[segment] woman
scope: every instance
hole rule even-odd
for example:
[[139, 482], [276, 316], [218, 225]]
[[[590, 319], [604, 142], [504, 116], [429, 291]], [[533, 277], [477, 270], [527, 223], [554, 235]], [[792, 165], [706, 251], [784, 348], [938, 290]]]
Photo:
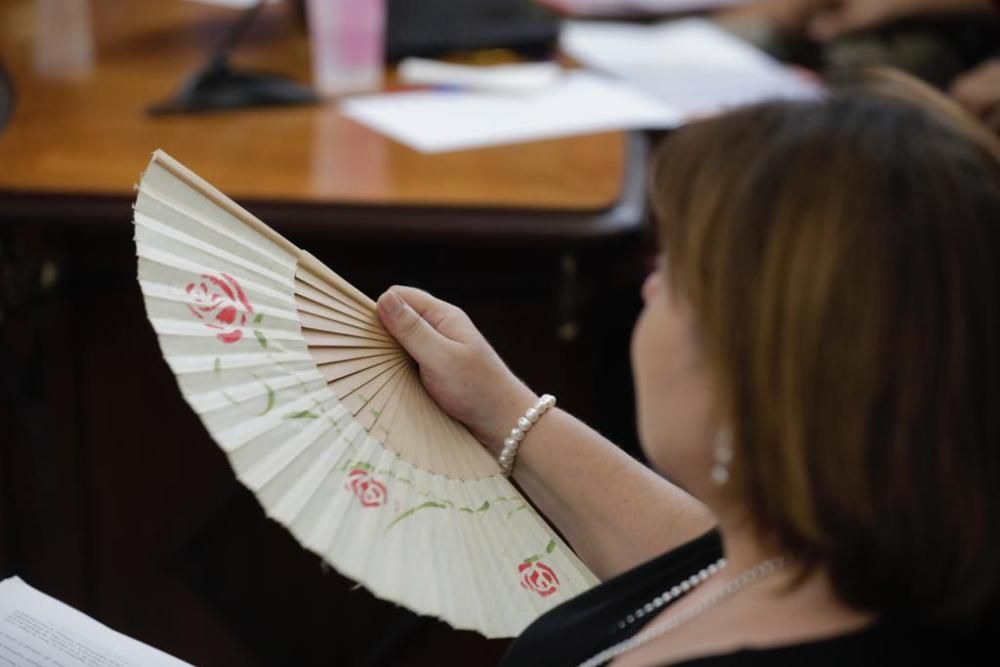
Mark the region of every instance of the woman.
[[[632, 352], [642, 446], [661, 477], [638, 464], [571, 416], [556, 409], [534, 417], [513, 461], [513, 477], [605, 583], [540, 618], [510, 647], [504, 665], [613, 664], [621, 667], [672, 664], [963, 664], [983, 640], [1000, 588], [1000, 316], [1000, 149], [946, 101], [883, 76], [880, 91], [840, 93], [820, 101], [766, 104], [688, 126], [665, 141], [652, 183], [664, 260], [642, 288], [646, 306], [635, 328]], [[394, 287], [379, 299], [382, 321], [418, 361], [428, 392], [495, 454], [500, 454], [512, 425], [538, 400], [503, 364], [461, 311], [418, 290]], [[934, 109], [922, 109], [901, 98], [923, 97]]]
[[806, 29], [811, 36], [821, 41], [826, 41], [851, 33], [878, 27], [901, 19], [942, 15], [987, 13], [998, 8], [997, 0], [757, 0], [746, 10], [771, 19], [785, 29]]

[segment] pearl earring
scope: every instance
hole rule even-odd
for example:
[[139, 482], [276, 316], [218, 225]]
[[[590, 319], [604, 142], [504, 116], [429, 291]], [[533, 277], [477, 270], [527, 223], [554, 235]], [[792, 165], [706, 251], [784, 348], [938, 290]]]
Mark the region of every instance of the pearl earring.
[[730, 478], [729, 466], [733, 457], [732, 433], [727, 429], [721, 429], [715, 437], [714, 450], [714, 455], [715, 463], [711, 471], [711, 478], [717, 485], [722, 486], [726, 484]]

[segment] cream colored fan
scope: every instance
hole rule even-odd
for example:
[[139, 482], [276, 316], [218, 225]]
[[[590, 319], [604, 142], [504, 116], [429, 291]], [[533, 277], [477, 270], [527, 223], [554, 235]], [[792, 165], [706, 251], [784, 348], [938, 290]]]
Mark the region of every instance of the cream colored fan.
[[156, 153], [142, 178], [134, 211], [139, 280], [150, 320], [181, 391], [218, 445], [225, 451], [238, 478], [255, 493], [269, 517], [285, 525], [300, 543], [378, 596], [491, 637], [514, 636], [542, 612], [592, 586], [596, 579], [499, 471], [497, 464], [461, 425], [442, 412], [424, 391], [413, 361], [381, 326], [373, 302], [306, 252], [300, 250], [162, 151]]

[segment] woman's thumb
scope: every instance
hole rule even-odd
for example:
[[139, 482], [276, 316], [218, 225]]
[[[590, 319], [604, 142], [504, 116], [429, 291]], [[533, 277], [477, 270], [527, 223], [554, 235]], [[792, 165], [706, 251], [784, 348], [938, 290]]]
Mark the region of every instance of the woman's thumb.
[[445, 340], [397, 291], [390, 289], [381, 295], [377, 303], [378, 314], [386, 329], [419, 364], [429, 361], [435, 350]]

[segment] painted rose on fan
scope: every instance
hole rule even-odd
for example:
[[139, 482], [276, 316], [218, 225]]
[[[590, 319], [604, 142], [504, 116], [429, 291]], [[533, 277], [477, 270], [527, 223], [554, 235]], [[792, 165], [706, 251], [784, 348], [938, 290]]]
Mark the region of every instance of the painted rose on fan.
[[387, 490], [384, 484], [372, 478], [369, 472], [362, 468], [355, 468], [348, 473], [348, 480], [344, 487], [353, 493], [361, 503], [363, 507], [378, 507], [384, 505], [387, 500]]
[[535, 592], [545, 598], [558, 590], [560, 583], [554, 571], [547, 565], [539, 560], [531, 560], [520, 563], [518, 570], [521, 576], [521, 587]]
[[224, 343], [236, 343], [243, 337], [243, 330], [254, 311], [239, 283], [231, 276], [222, 272], [218, 275], [203, 274], [200, 281], [187, 284], [186, 291], [193, 303], [188, 305], [191, 312], [209, 328], [218, 331], [216, 337]]

